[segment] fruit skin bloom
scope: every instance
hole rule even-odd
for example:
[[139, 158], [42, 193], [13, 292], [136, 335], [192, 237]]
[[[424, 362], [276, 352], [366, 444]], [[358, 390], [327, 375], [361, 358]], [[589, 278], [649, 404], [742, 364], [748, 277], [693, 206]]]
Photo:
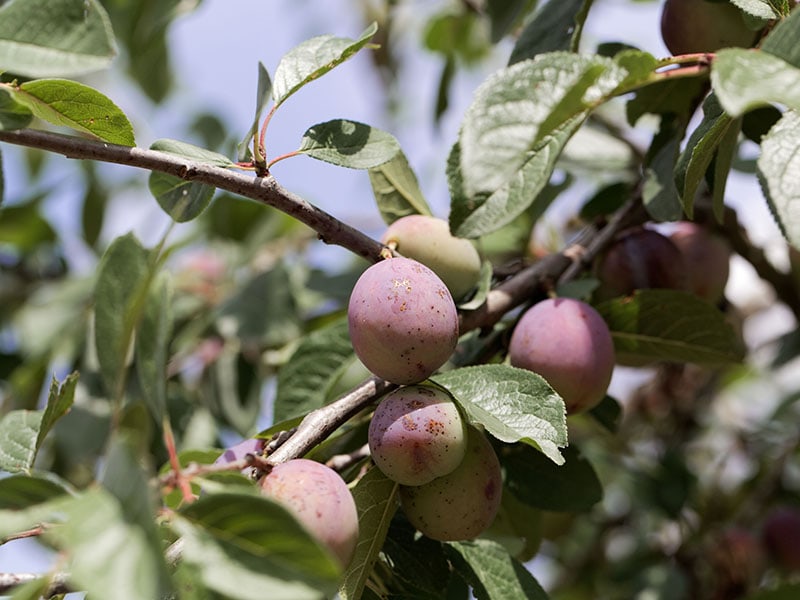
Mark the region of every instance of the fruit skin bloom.
[[449, 290], [434, 272], [417, 261], [401, 257], [395, 257], [378, 262], [367, 269], [356, 283], [351, 294], [348, 309], [349, 334], [356, 354], [363, 364], [375, 375], [396, 384], [420, 383], [445, 363], [454, 351], [458, 340], [458, 317], [457, 310]]
[[510, 365], [532, 371], [542, 376], [564, 400], [568, 414], [574, 414], [593, 408], [604, 397], [612, 376], [615, 360], [613, 341], [607, 325], [598, 312], [586, 303], [568, 298], [551, 298], [538, 303], [526, 311], [519, 321], [512, 335], [509, 346]]

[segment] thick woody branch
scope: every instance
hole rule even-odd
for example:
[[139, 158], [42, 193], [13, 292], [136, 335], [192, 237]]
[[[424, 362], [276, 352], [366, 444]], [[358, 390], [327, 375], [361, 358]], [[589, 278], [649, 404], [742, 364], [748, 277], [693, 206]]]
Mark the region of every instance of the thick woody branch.
[[21, 129], [10, 131], [0, 131], [0, 140], [17, 145], [40, 149], [64, 155], [69, 158], [114, 163], [168, 174], [184, 180], [202, 183], [269, 205], [297, 219], [315, 231], [323, 242], [341, 246], [372, 262], [379, 260], [382, 248], [381, 244], [296, 195], [283, 188], [272, 176], [258, 177], [212, 165], [192, 161], [182, 157], [162, 152], [134, 147], [129, 147], [55, 133], [29, 129]]

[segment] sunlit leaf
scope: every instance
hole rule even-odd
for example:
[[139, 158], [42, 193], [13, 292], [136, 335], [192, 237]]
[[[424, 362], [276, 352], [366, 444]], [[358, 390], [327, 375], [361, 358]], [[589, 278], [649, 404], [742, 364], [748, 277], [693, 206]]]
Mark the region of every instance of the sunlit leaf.
[[484, 539], [478, 539], [473, 541], [448, 543], [449, 554], [456, 564], [456, 570], [468, 581], [477, 600], [489, 600], [503, 598], [524, 598], [528, 600], [548, 600], [548, 596], [533, 576], [522, 563], [512, 557], [505, 548], [496, 542]]
[[457, 369], [432, 376], [432, 381], [447, 390], [464, 410], [470, 423], [484, 428], [494, 437], [505, 442], [524, 442], [541, 450], [549, 459], [560, 465], [564, 460], [559, 450], [567, 445], [566, 413], [563, 401], [544, 379], [530, 371], [499, 364], [490, 364]]
[[108, 16], [98, 0], [17, 0], [0, 5], [0, 69], [31, 77], [74, 76], [108, 67], [117, 52]]
[[768, 201], [774, 217], [788, 241], [796, 248], [800, 248], [800, 111], [787, 111], [783, 116], [762, 140], [760, 157], [757, 162], [759, 179]]
[[722, 106], [729, 115], [737, 117], [752, 109], [772, 103], [778, 103], [800, 110], [800, 69], [780, 58], [764, 51], [730, 48], [719, 51], [712, 65], [711, 82]]
[[355, 40], [327, 35], [319, 36], [306, 41], [289, 51], [280, 61], [275, 71], [272, 89], [272, 96], [276, 105], [280, 105], [289, 97], [303, 86], [320, 77], [353, 56], [357, 52], [368, 44], [377, 31], [377, 24], [373, 23]]
[[135, 140], [132, 126], [123, 112], [113, 101], [95, 89], [77, 82], [61, 79], [41, 79], [23, 83], [12, 90], [16, 99], [27, 106], [35, 116], [55, 125], [66, 127], [90, 134], [104, 141], [127, 146], [135, 146]]

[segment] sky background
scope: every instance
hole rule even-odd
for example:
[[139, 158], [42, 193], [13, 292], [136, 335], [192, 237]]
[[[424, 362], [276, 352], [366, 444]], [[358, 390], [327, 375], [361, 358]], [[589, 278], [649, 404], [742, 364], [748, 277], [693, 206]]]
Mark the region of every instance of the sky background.
[[[138, 145], [146, 147], [159, 138], [185, 138], [187, 121], [201, 109], [224, 117], [233, 140], [240, 140], [251, 124], [254, 107], [258, 60], [273, 74], [282, 54], [306, 39], [326, 33], [355, 38], [365, 27], [351, 0], [204, 0], [199, 10], [177, 20], [170, 30], [173, 64], [177, 79], [176, 92], [167, 104], [152, 108], [115, 70], [92, 77], [88, 82], [113, 98], [130, 117], [136, 131]], [[266, 144], [272, 157], [298, 148], [303, 132], [311, 125], [335, 118], [350, 118], [387, 130], [396, 136], [420, 179], [421, 186], [436, 215], [447, 218], [448, 200], [444, 163], [474, 89], [491, 73], [505, 64], [511, 45], [501, 45], [495, 57], [477, 69], [459, 74], [452, 89], [451, 105], [437, 129], [431, 123], [441, 63], [439, 57], [421, 50], [421, 27], [430, 11], [443, 4], [418, 0], [399, 3], [398, 19], [402, 26], [395, 41], [404, 57], [399, 87], [404, 92], [399, 112], [391, 116], [385, 112], [386, 96], [365, 51], [293, 96], [278, 112], [270, 127]], [[304, 156], [279, 163], [272, 172], [283, 186], [374, 237], [380, 235], [383, 225], [374, 203], [366, 172], [338, 168]], [[659, 2], [630, 3], [626, 0], [596, 0], [587, 22], [582, 49], [592, 52], [598, 40], [626, 42], [659, 56], [667, 55], [658, 30]], [[146, 246], [160, 238], [169, 221], [147, 192], [119, 197], [110, 210], [111, 224], [102, 234], [108, 240], [133, 229]], [[755, 242], [765, 246], [776, 261], [783, 262], [780, 238], [753, 177], [733, 176], [728, 186], [729, 203], [739, 211]], [[33, 543], [17, 542], [0, 547], [0, 571], [44, 572], [51, 565], [51, 556]], [[735, 260], [728, 295], [736, 302], [764, 302], [766, 290], [741, 260]], [[79, 227], [81, 193], [65, 187], [64, 197], [49, 207], [55, 221], [65, 230]], [[750, 337], [756, 339], [785, 329], [792, 320], [778, 308], [774, 315], [751, 325]], [[14, 148], [3, 147], [8, 201], [24, 195], [23, 184], [12, 177], [19, 159]], [[556, 203], [547, 218], [557, 223], [566, 218], [586, 198], [570, 193]], [[311, 259], [331, 268], [351, 257], [345, 250], [325, 245], [313, 254]], [[75, 238], [70, 250], [74, 261], [89, 270], [94, 260]], [[612, 393], [631, 382], [630, 372], [612, 381]], [[52, 185], [64, 185], [67, 171], [53, 175]], [[125, 167], [109, 166], [110, 171], [122, 173]]]

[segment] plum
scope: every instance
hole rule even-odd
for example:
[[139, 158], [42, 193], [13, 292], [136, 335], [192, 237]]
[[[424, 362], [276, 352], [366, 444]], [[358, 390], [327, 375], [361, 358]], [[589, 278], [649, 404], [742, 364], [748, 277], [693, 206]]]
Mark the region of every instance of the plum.
[[456, 405], [447, 393], [437, 388], [415, 385], [411, 385], [396, 390], [385, 397], [377, 407], [370, 423], [368, 439], [371, 455], [375, 463], [386, 476], [399, 483], [412, 486], [424, 484], [436, 478], [451, 472], [462, 462], [466, 449], [466, 428]]
[[788, 571], [800, 572], [800, 508], [788, 506], [781, 506], [771, 510], [766, 517], [762, 529], [762, 539], [767, 552], [777, 564]]
[[332, 469], [320, 463], [307, 459], [294, 459], [276, 466], [260, 480], [260, 489], [263, 494], [286, 507], [309, 532], [312, 536], [329, 549], [344, 568], [350, 563], [357, 543], [359, 530], [356, 505], [352, 495], [343, 479]]
[[[262, 455], [266, 444], [266, 440], [255, 438], [246, 439], [224, 450], [222, 454], [213, 462], [216, 466], [238, 461], [245, 458], [247, 454]], [[253, 467], [245, 467], [241, 472], [248, 476], [253, 472]]]
[[740, 10], [726, 0], [666, 0], [663, 7], [661, 19], [661, 36], [668, 50], [674, 55], [713, 52], [726, 47], [752, 47], [758, 39], [758, 33], [747, 26]]
[[601, 283], [594, 296], [599, 300], [628, 295], [638, 289], [662, 288], [682, 290], [686, 290], [688, 285], [687, 271], [684, 258], [681, 252], [671, 240], [657, 231], [641, 227], [634, 227], [621, 232], [603, 255], [598, 260], [595, 266], [595, 274]]
[[375, 375], [396, 384], [412, 384], [421, 382], [444, 364], [454, 351], [458, 340], [458, 316], [455, 304], [447, 287], [431, 269], [414, 260], [402, 257], [396, 257], [381, 261], [369, 267], [356, 282], [350, 297], [348, 309], [349, 334], [355, 353], [364, 365]]
[[729, 274], [729, 268], [731, 249], [726, 240], [695, 223], [687, 221], [677, 223], [675, 230], [670, 234], [669, 238], [683, 254], [688, 276], [688, 289], [697, 296], [715, 305], [722, 299]]
[[381, 239], [382, 243], [394, 246], [401, 255], [419, 261], [433, 270], [447, 286], [454, 299], [460, 299], [473, 289], [478, 282], [481, 268], [481, 259], [474, 245], [468, 240], [451, 235], [448, 223], [444, 220], [424, 215], [408, 215], [397, 220], [390, 225]]
[[461, 464], [452, 472], [420, 486], [401, 486], [400, 491], [401, 506], [412, 525], [425, 535], [438, 541], [452, 541], [472, 539], [489, 527], [497, 515], [502, 495], [502, 477], [500, 464], [492, 446], [483, 433], [471, 427], [468, 431], [466, 452]]
[[578, 413], [593, 407], [604, 397], [611, 378], [615, 362], [613, 342], [608, 326], [598, 312], [588, 304], [575, 299], [565, 298], [550, 298], [534, 305], [523, 314], [513, 331], [509, 346], [510, 365], [532, 371], [542, 376], [564, 400], [568, 414]]

